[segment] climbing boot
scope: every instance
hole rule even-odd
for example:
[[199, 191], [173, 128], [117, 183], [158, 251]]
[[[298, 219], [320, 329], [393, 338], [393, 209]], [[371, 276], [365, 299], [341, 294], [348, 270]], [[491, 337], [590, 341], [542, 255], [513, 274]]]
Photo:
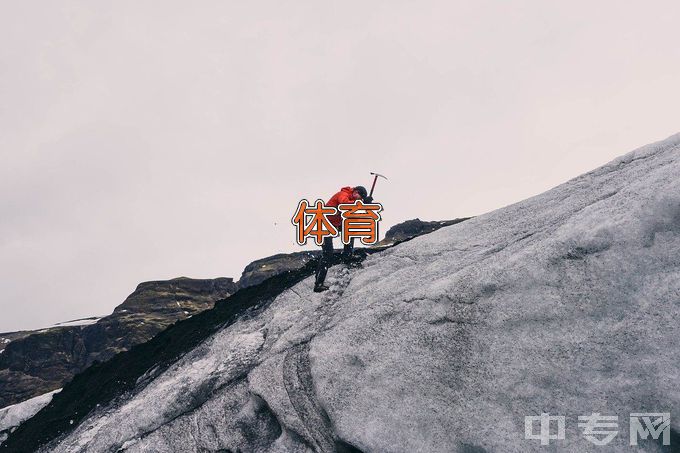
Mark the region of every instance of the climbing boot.
[[325, 284], [315, 284], [314, 288], [314, 292], [321, 292], [325, 291], [329, 289], [329, 287], [324, 285]]

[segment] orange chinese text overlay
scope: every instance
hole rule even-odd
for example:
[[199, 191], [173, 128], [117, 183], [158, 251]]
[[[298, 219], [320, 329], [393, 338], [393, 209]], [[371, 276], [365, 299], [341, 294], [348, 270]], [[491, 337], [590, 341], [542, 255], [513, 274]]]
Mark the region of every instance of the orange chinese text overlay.
[[307, 200], [303, 199], [299, 203], [296, 211], [291, 221], [296, 228], [296, 242], [300, 245], [305, 245], [309, 236], [314, 237], [316, 245], [322, 245], [324, 237], [337, 237], [339, 233], [338, 228], [329, 220], [329, 216], [337, 215], [339, 210], [342, 220], [342, 235], [341, 240], [343, 244], [348, 244], [352, 238], [356, 237], [360, 238], [362, 243], [366, 245], [377, 243], [378, 237], [378, 222], [381, 218], [380, 213], [383, 209], [380, 203], [364, 204], [361, 200], [351, 204], [340, 204], [338, 208], [325, 206], [321, 200], [315, 201], [315, 206], [311, 206]]
[[379, 203], [371, 204], [365, 204], [359, 200], [352, 204], [341, 204], [337, 207], [341, 213], [342, 219], [342, 236], [341, 240], [343, 244], [348, 244], [351, 238], [358, 237], [364, 245], [375, 244], [378, 240], [378, 222], [381, 218], [380, 214], [382, 207]]
[[297, 210], [294, 216], [291, 220], [297, 229], [296, 242], [300, 245], [306, 244], [308, 236], [313, 236], [315, 241], [316, 245], [322, 245], [324, 236], [336, 237], [339, 234], [337, 228], [329, 221], [328, 216], [336, 214], [337, 210], [333, 207], [325, 207], [321, 200], [316, 200], [316, 207], [310, 207], [308, 201], [304, 199], [299, 202]]

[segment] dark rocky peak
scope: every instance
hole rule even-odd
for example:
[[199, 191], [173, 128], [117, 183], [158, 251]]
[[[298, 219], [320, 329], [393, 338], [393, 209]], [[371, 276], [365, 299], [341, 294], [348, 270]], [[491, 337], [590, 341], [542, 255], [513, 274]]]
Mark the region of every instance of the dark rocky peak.
[[308, 262], [318, 256], [319, 251], [306, 251], [286, 254], [282, 253], [254, 261], [246, 266], [238, 283], [240, 289], [258, 284], [271, 277], [279, 274], [285, 271], [300, 269]]
[[127, 312], [158, 313], [173, 313], [179, 311], [189, 311], [204, 310], [216, 300], [226, 297], [236, 291], [237, 287], [232, 278], [221, 277], [214, 279], [195, 279], [184, 277], [180, 277], [169, 280], [161, 281], [152, 281], [140, 283], [132, 294], [130, 294], [122, 304], [115, 308], [114, 315]]
[[423, 221], [418, 218], [405, 221], [391, 227], [387, 232], [384, 239], [379, 242], [378, 245], [386, 245], [405, 241], [421, 235], [433, 232], [443, 227], [459, 223], [471, 218], [467, 217], [465, 218], [459, 218], [451, 220], [437, 221]]
[[0, 334], [0, 408], [17, 403], [61, 387], [75, 375], [89, 366], [95, 361], [104, 362], [120, 352], [128, 350], [133, 346], [147, 341], [170, 325], [213, 307], [216, 301], [223, 299], [236, 292], [237, 286], [231, 278], [195, 279], [182, 277], [171, 280], [146, 282], [138, 285], [136, 290], [108, 316], [71, 321], [40, 330], [5, 333]]

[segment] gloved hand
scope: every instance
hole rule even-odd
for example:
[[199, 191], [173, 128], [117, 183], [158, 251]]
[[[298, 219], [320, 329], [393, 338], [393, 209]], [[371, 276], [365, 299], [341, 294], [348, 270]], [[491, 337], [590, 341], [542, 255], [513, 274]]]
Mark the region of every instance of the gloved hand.
[[373, 197], [369, 196], [367, 196], [362, 199], [363, 203], [368, 204], [372, 203], [373, 201]]

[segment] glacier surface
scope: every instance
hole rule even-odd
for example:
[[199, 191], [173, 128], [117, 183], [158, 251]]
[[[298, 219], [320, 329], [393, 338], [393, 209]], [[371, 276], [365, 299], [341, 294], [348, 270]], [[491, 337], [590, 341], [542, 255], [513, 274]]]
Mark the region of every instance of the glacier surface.
[[[545, 413], [566, 417], [565, 439], [550, 441], [551, 451], [583, 452], [664, 451], [658, 441], [642, 442], [636, 448], [629, 446], [629, 413], [670, 411], [672, 428], [677, 431], [680, 412], [680, 371], [677, 356], [680, 351], [680, 135], [639, 149], [542, 194], [402, 244], [367, 258], [359, 270], [335, 265], [329, 273], [330, 292], [314, 294], [310, 278], [283, 292], [265, 309], [220, 330], [159, 375], [149, 372], [133, 393], [93, 412], [70, 434], [44, 447], [45, 452], [163, 452], [188, 451], [299, 452], [315, 451], [412, 452], [526, 452], [546, 450], [538, 440], [525, 440], [525, 417]], [[618, 416], [618, 434], [607, 446], [593, 447], [577, 424], [577, 417], [594, 413]]]

